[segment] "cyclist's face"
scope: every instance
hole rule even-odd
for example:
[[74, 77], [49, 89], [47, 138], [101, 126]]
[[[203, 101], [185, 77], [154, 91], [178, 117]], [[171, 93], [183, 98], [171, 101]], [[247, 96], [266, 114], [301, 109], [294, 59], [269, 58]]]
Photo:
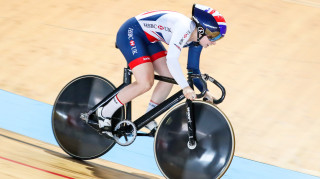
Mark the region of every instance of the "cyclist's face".
[[204, 47], [205, 48], [206, 48], [212, 45], [215, 45], [217, 43], [215, 41], [213, 42], [209, 40], [207, 36], [203, 36], [205, 37], [201, 38], [200, 43], [200, 45]]

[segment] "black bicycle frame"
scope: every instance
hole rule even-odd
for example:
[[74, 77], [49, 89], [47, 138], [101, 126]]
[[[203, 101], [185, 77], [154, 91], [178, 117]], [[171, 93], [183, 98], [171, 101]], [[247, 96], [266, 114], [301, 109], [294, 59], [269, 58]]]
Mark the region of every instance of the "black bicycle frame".
[[[182, 90], [181, 90], [176, 93], [154, 108], [134, 121], [135, 126], [136, 125], [138, 131], [150, 122], [162, 114], [170, 108], [184, 99], [185, 97], [183, 94]], [[132, 82], [132, 72], [129, 68], [125, 68], [124, 73], [123, 84], [122, 84], [100, 102], [91, 109], [89, 111], [87, 114], [90, 115], [94, 113], [99, 107], [103, 106], [108, 103], [111, 99], [119, 93], [119, 91]], [[187, 113], [189, 133], [189, 138], [192, 143], [195, 139], [195, 127], [193, 117], [193, 107], [192, 102], [191, 100], [187, 100]], [[156, 80], [162, 81], [174, 84], [177, 84], [175, 80], [171, 78], [155, 75], [154, 78]], [[126, 105], [126, 120], [132, 120], [132, 105], [129, 101]], [[191, 86], [193, 86], [192, 78], [191, 75], [188, 75], [188, 81]]]

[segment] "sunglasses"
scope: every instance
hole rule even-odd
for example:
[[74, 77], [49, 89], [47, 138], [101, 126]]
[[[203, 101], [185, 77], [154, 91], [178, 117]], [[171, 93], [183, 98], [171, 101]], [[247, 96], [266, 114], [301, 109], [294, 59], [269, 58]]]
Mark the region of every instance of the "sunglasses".
[[210, 30], [206, 29], [205, 32], [206, 35], [210, 41], [216, 41], [222, 38], [222, 36], [220, 32], [219, 31], [211, 32]]

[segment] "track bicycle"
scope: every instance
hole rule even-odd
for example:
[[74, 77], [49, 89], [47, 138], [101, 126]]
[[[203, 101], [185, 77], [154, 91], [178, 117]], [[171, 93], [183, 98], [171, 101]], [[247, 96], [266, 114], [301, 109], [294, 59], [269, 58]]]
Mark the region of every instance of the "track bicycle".
[[[158, 167], [164, 176], [171, 179], [198, 178], [220, 178], [227, 170], [231, 163], [234, 154], [235, 146], [235, 139], [233, 130], [230, 122], [225, 114], [217, 107], [209, 102], [198, 100], [185, 100], [182, 90], [178, 91], [156, 107], [132, 122], [132, 103], [129, 102], [119, 109], [112, 117], [112, 126], [114, 138], [109, 137], [101, 131], [95, 111], [100, 107], [105, 105], [123, 88], [132, 82], [132, 71], [128, 68], [124, 68], [124, 72], [123, 83], [117, 88], [108, 80], [102, 77], [94, 75], [87, 75], [78, 77], [67, 84], [61, 91], [57, 97], [53, 107], [52, 118], [52, 126], [55, 137], [60, 147], [68, 154], [76, 159], [85, 160], [97, 158], [108, 152], [117, 143], [122, 146], [127, 146], [133, 143], [137, 136], [147, 136], [154, 137], [154, 151], [156, 160]], [[193, 87], [193, 79], [200, 79], [205, 89], [199, 94], [197, 94], [197, 98], [202, 98], [207, 90], [207, 80], [216, 85], [221, 91], [221, 97], [213, 101], [216, 105], [220, 103], [224, 100], [226, 92], [224, 88], [218, 81], [206, 74], [194, 74], [190, 71], [188, 74], [188, 81], [191, 87]], [[158, 117], [166, 111], [168, 111], [160, 123], [155, 133], [142, 133], [138, 131], [151, 121]], [[174, 79], [156, 75], [154, 79], [170, 83], [177, 84]]]

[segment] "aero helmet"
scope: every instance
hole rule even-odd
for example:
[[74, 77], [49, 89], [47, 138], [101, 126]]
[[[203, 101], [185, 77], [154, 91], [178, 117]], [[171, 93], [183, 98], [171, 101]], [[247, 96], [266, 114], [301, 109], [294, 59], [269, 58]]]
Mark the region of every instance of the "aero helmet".
[[[215, 41], [220, 39], [225, 36], [225, 35], [227, 28], [225, 20], [223, 16], [217, 11], [209, 7], [202, 5], [198, 4], [194, 4], [193, 6], [192, 13], [192, 18], [195, 23], [196, 23], [197, 31], [198, 43], [205, 34], [209, 39], [211, 41]], [[202, 37], [198, 38], [201, 33]]]

